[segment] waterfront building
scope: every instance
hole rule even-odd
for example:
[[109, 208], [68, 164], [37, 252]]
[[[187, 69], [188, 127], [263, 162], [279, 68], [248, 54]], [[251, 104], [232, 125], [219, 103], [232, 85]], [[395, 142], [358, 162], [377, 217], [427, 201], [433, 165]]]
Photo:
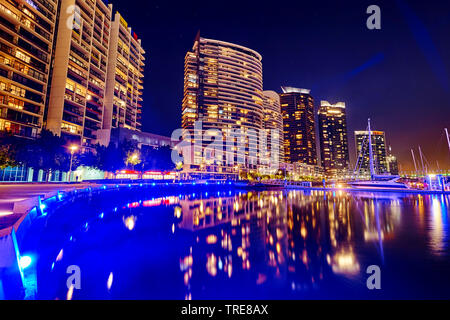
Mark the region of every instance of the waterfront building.
[[314, 102], [309, 90], [289, 87], [282, 87], [282, 92], [280, 96], [281, 109], [283, 117], [284, 133], [284, 145], [285, 161], [289, 163], [301, 162], [310, 165], [317, 165], [317, 159], [316, 144]]
[[302, 180], [303, 181], [315, 181], [322, 180], [325, 174], [322, 166], [318, 165], [310, 165], [299, 162], [294, 163], [285, 163], [281, 166], [287, 173], [289, 179], [291, 180], [298, 181]]
[[284, 160], [284, 155], [283, 122], [283, 117], [281, 113], [280, 98], [278, 94], [274, 91], [263, 91], [263, 107], [264, 113], [263, 126], [267, 133], [267, 154], [266, 159], [270, 159], [270, 153], [272, 152], [272, 148], [274, 147], [278, 150], [274, 152], [275, 160], [278, 161], [278, 168]]
[[58, 0], [51, 0], [5, 1], [1, 0], [0, 5], [0, 132], [5, 131], [21, 137], [34, 138], [39, 134], [43, 126], [43, 121], [51, 60], [53, 42], [57, 12]]
[[[185, 133], [183, 140], [196, 145], [191, 150], [191, 159], [187, 161], [186, 152], [183, 153], [185, 160], [184, 167], [185, 171], [215, 172], [227, 174], [234, 174], [242, 170], [256, 170], [258, 163], [258, 134], [263, 128], [263, 107], [262, 58], [260, 54], [253, 50], [233, 43], [203, 38], [198, 33], [192, 49], [185, 55], [184, 88], [184, 95], [182, 103], [182, 127]], [[223, 148], [223, 153], [206, 156], [205, 147], [217, 138], [217, 131], [224, 142], [228, 139], [237, 145], [242, 143], [243, 147]], [[201, 121], [201, 130], [195, 130], [195, 122]]]
[[121, 127], [137, 131], [141, 131], [142, 127], [142, 108], [143, 72], [145, 57], [145, 50], [143, 49], [141, 41], [122, 16], [117, 11], [111, 24], [111, 33], [108, 60], [105, 101], [104, 108], [103, 129], [99, 135], [103, 136], [98, 140], [104, 145], [109, 144], [109, 135], [112, 128], [117, 128]]
[[128, 141], [135, 142], [139, 149], [145, 148], [158, 149], [161, 147], [167, 147], [167, 146], [171, 148], [175, 147], [175, 142], [169, 137], [164, 136], [156, 134], [146, 132], [142, 132], [126, 128], [118, 127], [120, 128], [113, 128], [111, 131], [111, 143], [115, 143], [117, 145], [121, 142]]
[[345, 103], [339, 102], [335, 104], [331, 104], [327, 101], [321, 101], [321, 105], [318, 112], [318, 121], [321, 159], [321, 163], [328, 177], [338, 177], [348, 175], [349, 163], [349, 154], [347, 128], [346, 111]]
[[[355, 131], [356, 155], [357, 161], [357, 165], [356, 169], [363, 175], [370, 176], [369, 146], [369, 131]], [[388, 173], [388, 170], [386, 156], [386, 152], [385, 133], [382, 131], [372, 131], [372, 147], [374, 159], [374, 165], [376, 174], [383, 174]]]
[[399, 169], [397, 157], [392, 154], [392, 149], [389, 145], [388, 152], [386, 159], [387, 167], [387, 171], [392, 175], [399, 175]]
[[99, 0], [61, 0], [59, 24], [57, 28], [58, 33], [55, 45], [55, 52], [51, 77], [51, 87], [46, 118], [46, 127], [55, 134], [63, 137], [69, 141], [88, 147], [98, 142], [97, 131], [103, 128], [106, 81], [111, 25], [112, 5]]

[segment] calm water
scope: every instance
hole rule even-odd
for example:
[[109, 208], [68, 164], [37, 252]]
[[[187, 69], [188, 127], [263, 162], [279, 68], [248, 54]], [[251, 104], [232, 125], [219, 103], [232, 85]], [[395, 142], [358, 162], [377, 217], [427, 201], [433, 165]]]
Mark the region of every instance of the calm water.
[[[69, 240], [54, 244], [54, 250], [47, 250], [47, 258], [42, 258], [39, 267], [39, 283], [40, 298], [77, 299], [309, 299], [450, 298], [449, 197], [393, 194], [312, 192], [294, 191], [237, 192], [233, 191], [203, 193], [152, 198], [144, 195], [135, 196], [135, 201], [99, 214], [98, 208], [92, 209], [87, 224], [73, 232]], [[70, 265], [80, 266], [82, 288], [68, 293], [66, 268]], [[381, 290], [368, 290], [366, 284], [368, 265], [378, 265], [381, 270]]]

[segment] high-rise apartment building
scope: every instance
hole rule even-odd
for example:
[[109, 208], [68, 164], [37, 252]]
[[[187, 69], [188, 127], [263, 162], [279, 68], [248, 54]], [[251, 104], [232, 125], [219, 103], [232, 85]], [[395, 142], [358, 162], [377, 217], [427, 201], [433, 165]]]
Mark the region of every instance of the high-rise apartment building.
[[101, 0], [61, 0], [61, 4], [52, 74], [51, 87], [46, 118], [46, 127], [55, 134], [60, 135], [70, 141], [76, 142], [88, 147], [98, 142], [97, 133], [103, 127], [107, 68], [111, 27], [112, 4], [107, 5]]
[[310, 90], [288, 87], [282, 87], [282, 92], [280, 96], [281, 109], [283, 117], [284, 133], [284, 142], [285, 160], [289, 163], [294, 163], [298, 162], [310, 165], [317, 165], [316, 139], [315, 128], [315, 121], [314, 102], [313, 98], [310, 94]]
[[320, 145], [321, 159], [322, 166], [327, 176], [332, 177], [342, 176], [348, 173], [349, 165], [349, 154], [347, 128], [346, 113], [346, 108], [345, 103], [339, 102], [335, 104], [331, 104], [327, 101], [321, 101], [321, 105], [318, 111], [318, 121]]
[[272, 147], [276, 147], [277, 149], [276, 153], [274, 153], [280, 164], [284, 161], [284, 150], [283, 127], [283, 117], [281, 113], [280, 98], [278, 94], [274, 91], [263, 91], [263, 103], [264, 117], [263, 126], [267, 133], [268, 155], [272, 151]]
[[[370, 175], [369, 140], [369, 131], [355, 131], [356, 154], [357, 162], [356, 170], [362, 174]], [[386, 154], [385, 132], [381, 131], [375, 131], [371, 130], [372, 140], [372, 148], [374, 161], [373, 161], [376, 174], [384, 174], [388, 172]]]
[[399, 173], [399, 168], [398, 161], [395, 155], [392, 154], [392, 150], [391, 146], [389, 146], [386, 160], [387, 164], [387, 171], [392, 175], [398, 175]]
[[[255, 51], [236, 44], [215, 40], [202, 38], [198, 35], [191, 50], [185, 55], [184, 97], [182, 103], [182, 127], [191, 134], [191, 142], [198, 144], [193, 153], [192, 168], [213, 172], [233, 169], [228, 166], [230, 157], [236, 160], [246, 158], [245, 162], [235, 166], [250, 168], [256, 167], [258, 133], [263, 127], [262, 56]], [[244, 130], [245, 136], [239, 137], [246, 148], [235, 148], [224, 156], [216, 156], [214, 160], [204, 159], [204, 143], [194, 136], [194, 122], [202, 120], [203, 135], [208, 134], [207, 130], [214, 129], [220, 131], [224, 142], [232, 129]]]
[[106, 84], [105, 107], [103, 120], [102, 143], [106, 145], [109, 143], [109, 136], [112, 128], [124, 128], [132, 130], [141, 131], [142, 127], [142, 95], [143, 85], [145, 52], [142, 46], [141, 41], [128, 25], [124, 18], [117, 11], [111, 25], [111, 34], [108, 61], [108, 68]]
[[38, 135], [43, 125], [43, 121], [53, 42], [57, 12], [58, 0], [29, 0], [25, 1], [13, 0], [1, 0], [0, 5], [0, 131], [6, 131], [18, 136], [34, 138]]

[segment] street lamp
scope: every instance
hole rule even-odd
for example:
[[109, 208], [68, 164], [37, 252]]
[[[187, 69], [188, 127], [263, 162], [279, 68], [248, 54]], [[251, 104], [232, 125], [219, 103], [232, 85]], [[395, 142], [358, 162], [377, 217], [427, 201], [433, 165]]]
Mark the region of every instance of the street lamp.
[[138, 156], [135, 152], [131, 157], [133, 167], [133, 171], [135, 169], [135, 165], [137, 158], [138, 160]]
[[134, 153], [128, 156], [126, 160], [126, 167], [127, 165], [127, 168], [130, 163], [132, 166], [133, 171], [134, 169], [135, 164], [141, 163], [140, 162], [139, 155], [137, 152], [134, 152]]
[[71, 155], [70, 159], [69, 174], [69, 183], [71, 180], [72, 167], [73, 157], [74, 153], [78, 150], [78, 146], [74, 145], [73, 145], [69, 147]]

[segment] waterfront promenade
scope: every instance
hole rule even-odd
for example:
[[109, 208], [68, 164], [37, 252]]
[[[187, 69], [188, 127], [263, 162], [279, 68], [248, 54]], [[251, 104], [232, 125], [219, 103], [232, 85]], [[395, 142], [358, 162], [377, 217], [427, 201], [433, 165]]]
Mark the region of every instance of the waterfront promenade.
[[4, 183], [0, 185], [0, 235], [3, 229], [7, 229], [14, 225], [22, 216], [27, 214], [30, 209], [37, 204], [39, 195], [42, 200], [56, 195], [59, 190], [65, 192], [88, 187], [94, 185], [91, 183], [79, 183], [75, 184], [53, 183], [28, 183], [18, 184]]

